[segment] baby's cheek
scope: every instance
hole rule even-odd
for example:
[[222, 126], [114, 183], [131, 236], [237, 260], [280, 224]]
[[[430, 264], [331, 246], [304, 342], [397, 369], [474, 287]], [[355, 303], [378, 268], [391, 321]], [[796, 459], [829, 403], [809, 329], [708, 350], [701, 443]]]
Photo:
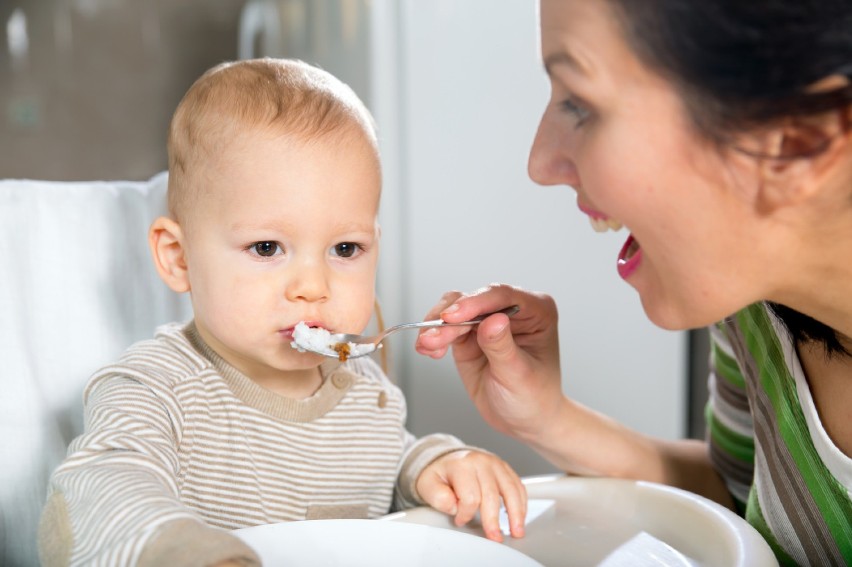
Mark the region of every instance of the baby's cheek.
[[386, 327], [385, 321], [381, 321], [377, 309], [375, 298], [372, 294], [364, 294], [354, 294], [347, 299], [345, 303], [341, 308], [350, 311], [347, 320], [347, 327], [356, 330], [353, 332], [362, 333], [369, 326], [375, 315], [377, 323], [373, 326], [379, 328], [381, 322], [381, 327]]

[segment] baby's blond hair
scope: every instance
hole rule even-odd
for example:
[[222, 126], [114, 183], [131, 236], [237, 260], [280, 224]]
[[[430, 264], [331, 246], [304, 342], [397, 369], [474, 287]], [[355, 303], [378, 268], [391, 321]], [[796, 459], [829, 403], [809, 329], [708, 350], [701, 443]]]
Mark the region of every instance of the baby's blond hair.
[[205, 72], [189, 89], [179, 104], [172, 118], [168, 140], [169, 175], [168, 202], [170, 215], [180, 223], [191, 202], [199, 197], [201, 184], [195, 174], [202, 167], [205, 159], [215, 158], [229, 141], [246, 132], [261, 131], [294, 135], [306, 141], [340, 129], [358, 127], [376, 148], [375, 127], [371, 115], [361, 101], [349, 87], [327, 72], [297, 60], [264, 58], [223, 63]]

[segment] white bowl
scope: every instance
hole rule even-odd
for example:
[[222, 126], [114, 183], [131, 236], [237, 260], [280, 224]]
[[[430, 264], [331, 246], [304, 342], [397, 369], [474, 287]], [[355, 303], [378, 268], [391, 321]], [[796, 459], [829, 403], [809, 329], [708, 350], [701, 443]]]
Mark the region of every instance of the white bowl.
[[512, 548], [477, 536], [446, 529], [411, 523], [386, 521], [334, 519], [286, 522], [241, 529], [232, 532], [258, 552], [265, 567], [275, 567], [279, 565], [354, 567], [422, 567], [439, 565], [443, 567], [469, 567], [475, 565], [487, 565], [491, 567], [543, 567], [540, 563]]
[[[559, 475], [523, 478], [530, 499], [555, 502], [552, 507], [527, 524], [525, 537], [518, 539], [506, 537], [504, 545], [516, 549], [549, 567], [580, 567], [621, 564], [636, 567], [649, 565], [717, 567], [777, 567], [778, 563], [769, 546], [756, 530], [742, 518], [716, 503], [692, 493], [655, 483], [603, 478], [584, 478]], [[474, 523], [456, 529], [450, 518], [430, 508], [420, 507], [385, 516], [385, 520], [407, 522], [456, 530], [473, 535], [482, 535], [482, 528]], [[658, 561], [653, 557], [662, 555], [666, 558]], [[634, 559], [638, 553], [645, 559]]]

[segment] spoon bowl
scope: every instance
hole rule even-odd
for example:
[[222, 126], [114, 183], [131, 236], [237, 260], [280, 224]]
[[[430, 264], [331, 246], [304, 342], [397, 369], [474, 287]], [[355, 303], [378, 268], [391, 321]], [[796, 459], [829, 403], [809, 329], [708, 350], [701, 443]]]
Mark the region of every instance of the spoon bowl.
[[294, 330], [292, 346], [301, 351], [308, 351], [330, 357], [337, 358], [342, 361], [367, 355], [381, 347], [382, 341], [391, 334], [403, 329], [410, 329], [432, 327], [474, 325], [494, 314], [501, 313], [511, 316], [519, 311], [519, 307], [515, 305], [500, 310], [483, 314], [466, 321], [455, 323], [449, 323], [440, 319], [427, 321], [400, 324], [389, 328], [376, 335], [370, 336], [342, 333], [331, 333], [324, 329], [310, 328], [303, 323], [299, 323]]

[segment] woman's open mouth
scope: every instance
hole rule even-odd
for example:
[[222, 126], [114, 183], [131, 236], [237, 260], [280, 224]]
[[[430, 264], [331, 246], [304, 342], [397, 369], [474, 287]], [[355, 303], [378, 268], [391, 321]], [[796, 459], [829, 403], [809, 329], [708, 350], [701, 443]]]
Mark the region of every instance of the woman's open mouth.
[[624, 244], [618, 256], [617, 267], [619, 275], [626, 280], [638, 267], [641, 262], [642, 254], [642, 249], [631, 233]]
[[[620, 251], [617, 262], [617, 267], [619, 274], [623, 279], [627, 279], [638, 267], [641, 262], [641, 248], [639, 244], [631, 234]], [[590, 223], [593, 229], [597, 232], [618, 231], [623, 227], [623, 223], [585, 205], [578, 202], [579, 207], [589, 218]]]

